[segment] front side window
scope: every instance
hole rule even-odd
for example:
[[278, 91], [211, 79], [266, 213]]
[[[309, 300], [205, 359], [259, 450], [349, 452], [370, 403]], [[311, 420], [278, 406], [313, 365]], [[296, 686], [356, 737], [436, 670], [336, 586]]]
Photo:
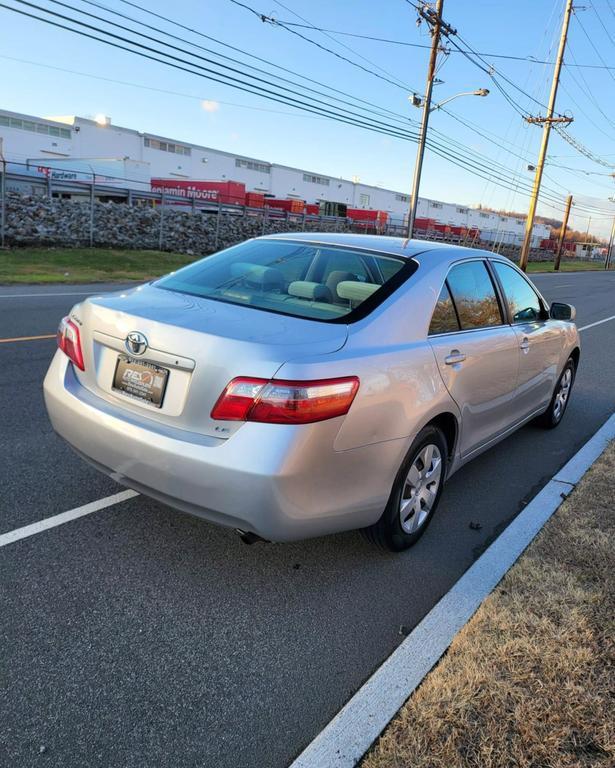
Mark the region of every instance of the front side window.
[[543, 315], [540, 301], [536, 293], [529, 283], [514, 268], [499, 262], [492, 262], [496, 273], [502, 285], [513, 323], [532, 322], [541, 320]]
[[333, 246], [273, 239], [259, 239], [245, 242], [203, 259], [159, 280], [158, 287], [224, 302], [306, 318], [328, 321], [350, 322], [374, 308], [400, 284], [400, 280], [412, 273], [417, 264], [400, 258]]
[[459, 331], [459, 324], [456, 313], [449, 290], [445, 283], [440, 293], [431, 321], [429, 331], [429, 335], [434, 335]]
[[447, 282], [457, 313], [462, 330], [466, 330], [501, 325], [503, 321], [493, 283], [484, 262], [480, 261], [473, 261], [460, 264], [452, 268], [448, 275]]

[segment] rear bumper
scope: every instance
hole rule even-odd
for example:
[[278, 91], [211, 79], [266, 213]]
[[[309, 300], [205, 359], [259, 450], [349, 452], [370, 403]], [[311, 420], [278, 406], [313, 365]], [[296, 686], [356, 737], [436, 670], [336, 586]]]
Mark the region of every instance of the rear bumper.
[[378, 519], [387, 501], [395, 474], [404, 456], [408, 440], [394, 440], [345, 451], [334, 451], [333, 446], [342, 418], [303, 426], [246, 423], [230, 438], [220, 439], [172, 428], [145, 417], [138, 417], [93, 394], [79, 383], [66, 356], [57, 351], [44, 382], [45, 403], [54, 429], [84, 458], [119, 482], [174, 507], [221, 525], [241, 528], [273, 541], [289, 541], [367, 526]]

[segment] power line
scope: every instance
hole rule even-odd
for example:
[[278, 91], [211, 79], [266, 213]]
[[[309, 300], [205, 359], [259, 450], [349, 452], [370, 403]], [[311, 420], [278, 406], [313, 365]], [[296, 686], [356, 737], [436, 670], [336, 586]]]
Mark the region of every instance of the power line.
[[[182, 38], [158, 27], [153, 26], [135, 18], [119, 12], [93, 0], [81, 0], [82, 3], [96, 7], [121, 18], [128, 20], [145, 28], [167, 36], [184, 44], [190, 45], [198, 49], [215, 56], [221, 57], [239, 66], [247, 66], [244, 62], [193, 42], [189, 42]], [[251, 75], [247, 75], [271, 86], [271, 76], [275, 77], [280, 81], [293, 86], [291, 89], [281, 86], [276, 83], [272, 84], [276, 87], [294, 94], [297, 87], [302, 88], [325, 98], [340, 102], [355, 109], [358, 107], [351, 102], [335, 97], [316, 89], [307, 86], [303, 86], [287, 78], [277, 75], [273, 75], [270, 72], [247, 64], [255, 71], [266, 76], [265, 80]], [[364, 110], [383, 117], [385, 113], [401, 119], [404, 124], [405, 129], [411, 121], [404, 116], [384, 108], [373, 109], [374, 105], [352, 96], [348, 94], [344, 94], [350, 98], [368, 105], [369, 106], [360, 108]], [[95, 15], [79, 9], [58, 0], [47, 0], [67, 8], [99, 21], [103, 21], [108, 24], [112, 24], [112, 22]], [[142, 33], [135, 30], [122, 28], [125, 30], [154, 41], [159, 42], [168, 47], [175, 48], [167, 43], [158, 39], [147, 36]], [[207, 62], [216, 66], [222, 67], [217, 61], [207, 58], [197, 56], [197, 58], [201, 58]], [[196, 55], [182, 48], [175, 49], [189, 55], [196, 56]], [[329, 87], [317, 81], [311, 81], [320, 85], [325, 88]], [[229, 67], [230, 71], [239, 72], [239, 70]], [[170, 23], [175, 23], [170, 19], [164, 19]], [[327, 103], [317, 99], [316, 101], [323, 104]], [[146, 13], [150, 12], [146, 9], [142, 9]], [[272, 65], [264, 59], [262, 61]], [[126, 3], [130, 5], [136, 5], [133, 3]], [[345, 92], [335, 91], [342, 94]], [[240, 73], [245, 76], [245, 72]], [[16, 0], [18, 3], [22, 0]], [[113, 26], [118, 27], [114, 23]], [[216, 38], [208, 38], [214, 40]]]
[[[615, 40], [612, 36], [602, 19], [595, 6], [593, 2], [590, 1], [590, 6], [594, 12], [599, 22], [612, 44], [615, 46]], [[608, 6], [611, 11], [612, 11], [612, 7]]]
[[[393, 45], [427, 50], [431, 47], [425, 44], [358, 33], [354, 33], [342, 30], [321, 27], [311, 24], [302, 24], [285, 20], [275, 20], [286, 26], [290, 26], [309, 29], [323, 33], [327, 33]], [[531, 55], [524, 56], [487, 52], [476, 52], [480, 56], [491, 59], [498, 59], [545, 65], [554, 65], [555, 61], [539, 59]], [[607, 66], [594, 64], [576, 64], [568, 66], [591, 69], [608, 69], [615, 70], [615, 65], [611, 65]], [[461, 53], [457, 50], [451, 50], [450, 53]]]
[[[175, 20], [144, 7], [130, 0], [118, 0], [124, 4], [179, 28], [215, 43], [223, 47], [273, 68], [294, 76], [365, 105], [364, 109], [375, 106], [372, 102], [353, 95], [305, 75], [275, 63], [206, 34], [201, 31], [183, 24]], [[135, 22], [148, 26], [141, 22], [100, 4], [96, 2], [97, 6], [117, 15], [130, 19]], [[378, 107], [379, 113], [387, 113], [396, 117], [401, 116], [385, 107]], [[278, 75], [272, 75], [288, 83], [294, 82]], [[253, 66], [255, 71], [266, 72]], [[298, 86], [309, 90], [313, 90], [306, 86]], [[225, 56], [216, 51], [216, 55]], [[341, 103], [350, 103], [340, 99]], [[238, 60], [229, 57], [233, 62]], [[366, 109], [369, 111], [373, 111], [377, 114], [375, 110]], [[273, 73], [267, 73], [270, 77]], [[247, 65], [244, 61], [240, 63]], [[89, 0], [82, 0], [83, 3]], [[312, 91], [318, 93], [322, 92]]]
[[[560, 84], [565, 93], [566, 93], [576, 107], [579, 113], [598, 130], [613, 142], [613, 135], [609, 133], [586, 112], [572, 94], [563, 81]], [[578, 83], [576, 83], [578, 88]]]
[[583, 33], [587, 39], [601, 62], [608, 69], [608, 73], [615, 82], [615, 75], [607, 66], [600, 52], [587, 32], [578, 14], [575, 14], [575, 18], [577, 22]]
[[[469, 148], [464, 145], [462, 145], [458, 142], [452, 140], [440, 132], [441, 140], [446, 142], [451, 143], [457, 144], [463, 150], [466, 155], [469, 151], [476, 156], [480, 165], [485, 165], [486, 160], [492, 167], [496, 167], [493, 161], [489, 160], [483, 156], [479, 156]], [[167, 35], [166, 31], [151, 27], [151, 26], [127, 16], [123, 14], [118, 14], [115, 11], [116, 15], [120, 15], [122, 18], [126, 18], [130, 20], [135, 23], [143, 24], [147, 29], [153, 29]], [[430, 140], [429, 145], [432, 150], [438, 149], [443, 150], [446, 149], [438, 144]], [[99, 7], [105, 8], [106, 10], [110, 10], [91, 0], [82, 0], [82, 2]], [[497, 167], [499, 172], [501, 173], [503, 168], [504, 173], [510, 173], [511, 169], [505, 167], [498, 164]], [[129, 5], [135, 6], [135, 4], [126, 0], [121, 0]], [[165, 20], [171, 22], [174, 20], [168, 19], [165, 16]], [[59, 2], [59, 0], [51, 0], [51, 2]], [[171, 36], [175, 39], [180, 39], [173, 35]], [[402, 119], [406, 120], [407, 119], [400, 115]], [[407, 127], [404, 121], [404, 129]], [[445, 158], [449, 158], [449, 155], [446, 155]], [[557, 196], [557, 191], [553, 193]], [[396, 113], [392, 113], [390, 114], [396, 115]], [[145, 11], [147, 9], [141, 9]], [[552, 198], [556, 200], [556, 197]], [[525, 185], [525, 182], [522, 183]]]
[[[516, 90], [536, 104], [546, 109], [546, 105], [534, 97], [497, 69], [489, 62], [484, 59], [482, 55], [478, 53], [457, 33], [456, 37], [465, 45], [468, 50], [464, 51], [453, 41], [451, 41], [469, 60], [489, 75], [500, 91], [503, 92], [503, 88], [497, 81], [496, 74]], [[478, 57], [478, 61], [473, 60], [472, 56]], [[516, 109], [522, 111], [518, 104]], [[478, 62], [482, 62], [482, 66]]]
[[[523, 114], [523, 110], [505, 90], [496, 78], [496, 74], [509, 85], [535, 103], [546, 109], [546, 105], [537, 99], [499, 70], [490, 62], [485, 59], [484, 55], [475, 50], [461, 35], [456, 29], [450, 28], [446, 35], [449, 42], [456, 50], [467, 58], [472, 63], [488, 75], [499, 90], [513, 108], [521, 114]], [[422, 15], [422, 9], [410, 0], [405, 0], [409, 5], [417, 10], [420, 18]], [[452, 38], [455, 38], [460, 42], [458, 43]], [[465, 46], [463, 49], [459, 43]]]
[[[111, 78], [89, 72], [79, 71], [31, 60], [8, 56], [0, 54], [0, 59], [17, 62], [56, 71], [101, 81], [169, 95], [181, 97], [201, 102], [211, 100], [205, 96], [199, 96], [169, 89], [165, 89], [134, 82]], [[210, 99], [218, 104], [255, 111], [270, 113], [292, 117], [299, 117], [320, 120], [327, 120], [328, 118], [324, 116], [311, 115], [272, 109], [217, 99]]]
[[239, 0], [228, 0], [232, 3], [247, 10], [260, 19], [261, 22], [270, 24], [281, 28], [326, 52], [379, 79], [407, 92], [416, 90], [407, 85], [397, 82], [375, 72], [333, 50], [302, 34], [291, 28], [286, 26], [275, 18], [259, 12]]
[[[580, 85], [575, 75], [569, 68], [568, 73], [579, 89], [591, 102], [609, 124], [615, 129], [615, 122], [606, 113], [602, 108], [600, 102], [595, 97], [593, 93], [593, 89], [587, 80], [583, 72], [579, 70], [578, 74], [584, 85], [584, 87]], [[574, 48], [569, 45], [568, 50], [573, 62], [577, 60], [574, 55]], [[567, 67], [566, 63], [564, 66]]]
[[578, 140], [569, 134], [563, 127], [557, 125], [553, 125], [558, 134], [568, 143], [575, 148], [578, 152], [594, 162], [608, 168], [615, 168], [615, 165], [607, 162], [595, 154]]
[[[374, 62], [338, 40], [326, 31], [319, 30], [309, 22], [309, 20], [286, 6], [281, 0], [274, 0], [275, 3], [306, 23], [305, 26], [319, 32], [331, 40], [336, 44], [344, 48], [381, 71], [403, 84], [403, 82], [392, 73], [382, 67]], [[288, 25], [284, 22], [285, 26], [291, 26], [293, 25]]]
[[[350, 124], [358, 124], [389, 135], [398, 135], [400, 129], [372, 118], [366, 118], [363, 114], [310, 97], [311, 101], [306, 102], [291, 95], [281, 94], [259, 84], [261, 83], [295, 95], [296, 90], [280, 85], [272, 84], [267, 80], [226, 65], [222, 65], [213, 60], [191, 52], [167, 42], [124, 27], [120, 28], [133, 34], [191, 56], [223, 70], [221, 72], [191, 61], [187, 62], [179, 57], [82, 21], [23, 0], [13, 0], [19, 3], [94, 31], [137, 47], [149, 52], [147, 55], [121, 45], [115, 46], [160, 62], [155, 56], [163, 55], [175, 62], [197, 68], [200, 72], [190, 70], [190, 74], [199, 74], [203, 71], [210, 80], [227, 85], [258, 95], [265, 93], [275, 100], [317, 114], [327, 114], [338, 121]], [[110, 41], [62, 25], [7, 6], [1, 5], [8, 9], [102, 42], [111, 45]], [[103, 22], [115, 28], [120, 27], [115, 23], [69, 5], [58, 0], [49, 1]], [[249, 79], [247, 81], [226, 73], [224, 69]], [[313, 102], [319, 103], [327, 107], [314, 107]], [[167, 65], [174, 66], [171, 62], [162, 61]], [[369, 124], [365, 120], [372, 120]]]
[[[284, 98], [283, 95], [247, 84], [243, 84], [236, 78], [224, 79], [223, 73], [214, 73], [219, 76], [212, 75], [210, 70], [190, 62], [184, 62], [187, 66], [175, 62], [182, 62], [183, 60], [166, 53], [160, 54], [176, 61], [166, 61], [148, 53], [134, 49], [94, 35], [30, 13], [0, 3], [0, 7], [47, 24], [128, 52], [149, 60], [166, 65], [193, 75], [199, 76], [224, 85], [228, 85], [241, 91], [265, 97], [277, 102], [319, 115], [325, 114], [328, 118], [347, 124], [400, 138], [409, 138], [391, 129], [384, 129], [372, 124], [355, 120], [349, 117], [330, 110], [323, 110], [319, 108], [313, 108], [296, 99]], [[156, 50], [128, 39], [129, 43], [151, 51]], [[106, 34], [116, 38], [120, 37], [104, 30], [98, 29], [101, 34]], [[33, 5], [23, 0], [16, 0], [28, 5]], [[194, 67], [202, 71], [196, 71], [187, 67]], [[39, 9], [49, 13], [54, 13], [45, 9]], [[70, 21], [83, 24], [71, 18]], [[84, 25], [94, 29], [91, 25]]]
[[[140, 6], [136, 6], [136, 4], [128, 1], [129, 0], [122, 0], [124, 3], [140, 9], [147, 12], [147, 11]], [[440, 132], [441, 140], [446, 142], [451, 143], [450, 139]], [[468, 148], [463, 145], [460, 145], [459, 142], [452, 142], [460, 146], [467, 154]], [[88, 2], [90, 4], [94, 4], [101, 8], [100, 4], [96, 3], [89, 2], [89, 0], [81, 0], [84, 2]], [[507, 173], [511, 172], [511, 169], [509, 169], [504, 166], [499, 166], [504, 168], [504, 172]], [[167, 22], [176, 23], [172, 19], [168, 19], [168, 17], [163, 17]], [[479, 161], [485, 162], [485, 158], [480, 156]], [[136, 20], [130, 17], [124, 17], [129, 18], [134, 22]], [[494, 165], [493, 161], [489, 161], [492, 166]], [[308, 21], [300, 16], [298, 17], [301, 18], [305, 21]], [[191, 30], [194, 32], [198, 32], [198, 30]], [[284, 7], [283, 3], [278, 3]], [[153, 15], [159, 16], [157, 13]], [[157, 30], [163, 32], [165, 30]], [[527, 182], [523, 182], [524, 186]], [[254, 10], [253, 13], [257, 13]], [[140, 21], [136, 23], [141, 23]], [[397, 113], [391, 113], [396, 114]], [[148, 26], [150, 25], [145, 25]], [[404, 116], [399, 116], [402, 117]], [[475, 154], [477, 153], [472, 153]]]
[[[261, 96], [266, 93], [264, 97], [296, 108], [305, 109], [297, 104], [297, 99], [289, 100], [281, 94], [266, 92], [261, 88], [250, 85], [239, 85], [236, 78], [232, 78], [233, 82], [222, 79], [221, 73], [216, 73], [216, 77], [212, 76], [210, 70], [167, 53], [160, 54], [175, 61], [167, 61], [147, 53], [117, 43], [65, 25], [0, 3], [0, 7], [57, 27], [112, 46], [117, 48], [192, 74], [225, 84], [238, 89]], [[485, 158], [479, 157], [480, 164], [469, 162], [462, 156], [457, 155], [454, 151], [434, 141], [429, 141], [429, 147], [436, 154], [481, 178], [485, 178], [482, 170], [485, 165]], [[154, 50], [133, 40], [126, 39], [107, 31], [37, 6], [24, 0], [17, 0], [23, 4], [41, 10], [47, 13], [80, 24], [101, 34], [109, 36], [150, 51]], [[345, 123], [365, 128], [406, 140], [412, 140], [416, 139], [409, 132], [395, 129], [385, 131], [381, 128], [364, 122], [365, 118], [361, 121], [350, 120], [346, 114], [340, 118], [339, 116], [333, 118]], [[498, 170], [499, 186], [508, 189], [510, 185], [510, 178], [506, 176], [510, 169], [501, 166]], [[312, 113], [332, 118], [331, 110], [309, 109]], [[561, 205], [560, 198], [553, 197], [556, 202]], [[141, 35], [132, 29], [133, 34]], [[106, 20], [102, 20], [109, 24], [114, 24]], [[490, 166], [495, 167], [493, 163], [489, 161]], [[445, 138], [449, 143], [451, 139]], [[203, 70], [208, 73], [203, 75]]]

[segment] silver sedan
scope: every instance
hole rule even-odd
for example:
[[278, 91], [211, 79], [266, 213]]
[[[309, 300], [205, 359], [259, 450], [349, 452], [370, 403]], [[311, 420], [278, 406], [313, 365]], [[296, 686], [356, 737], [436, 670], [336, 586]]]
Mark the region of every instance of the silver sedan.
[[302, 233], [257, 238], [212, 255], [163, 278], [131, 290], [92, 297], [74, 307], [58, 328], [58, 349], [44, 382], [45, 401], [53, 427], [83, 458], [124, 485], [207, 520], [239, 530], [244, 538], [288, 541], [362, 527], [376, 544], [402, 551], [421, 537], [438, 505], [446, 477], [531, 419], [553, 428], [563, 419], [581, 353], [573, 306], [547, 303], [528, 279], [506, 258], [487, 252], [433, 243], [363, 235]]

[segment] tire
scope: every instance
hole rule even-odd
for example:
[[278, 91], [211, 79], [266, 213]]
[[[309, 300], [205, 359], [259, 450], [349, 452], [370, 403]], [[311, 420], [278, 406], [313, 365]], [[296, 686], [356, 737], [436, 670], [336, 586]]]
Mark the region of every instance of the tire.
[[569, 358], [556, 385], [551, 401], [547, 410], [537, 418], [536, 423], [540, 426], [546, 429], [553, 429], [560, 424], [567, 408], [575, 379], [576, 367], [573, 359]]
[[405, 459], [396, 477], [388, 503], [380, 519], [373, 525], [363, 530], [364, 535], [371, 543], [388, 550], [398, 552], [409, 548], [423, 535], [433, 516], [439, 503], [446, 475], [448, 459], [448, 449], [446, 439], [442, 431], [434, 426], [428, 426], [421, 431], [413, 442]]

